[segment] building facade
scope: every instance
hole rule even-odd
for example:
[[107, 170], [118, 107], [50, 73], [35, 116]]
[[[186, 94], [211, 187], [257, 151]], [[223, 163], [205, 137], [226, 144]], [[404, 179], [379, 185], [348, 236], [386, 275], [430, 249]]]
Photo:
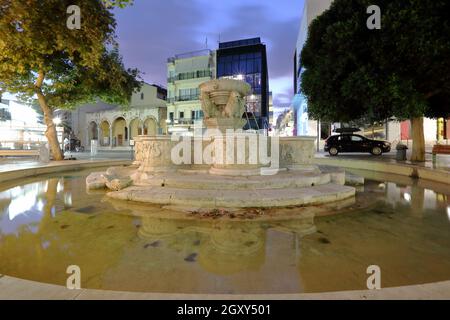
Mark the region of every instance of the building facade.
[[[45, 134], [47, 127], [43, 122], [43, 116], [38, 113], [34, 107], [18, 100], [15, 95], [5, 94], [0, 95], [0, 149], [13, 149], [22, 150], [37, 149], [42, 144], [48, 143]], [[57, 134], [59, 142], [61, 143], [63, 139], [63, 131], [62, 127], [57, 127]]]
[[113, 106], [100, 102], [96, 104], [83, 106], [77, 109], [72, 116], [72, 122], [74, 130], [74, 134], [81, 140], [83, 146], [90, 147], [92, 141], [98, 141], [97, 144], [100, 150], [127, 150], [131, 149], [130, 140], [139, 135], [162, 135], [167, 134], [167, 118], [166, 99], [167, 91], [163, 87], [144, 83], [139, 92], [134, 93], [129, 107]]
[[201, 107], [199, 85], [214, 78], [216, 73], [216, 63], [215, 52], [207, 49], [176, 55], [168, 59], [167, 66], [168, 91], [167, 106], [167, 125], [169, 134], [186, 135], [192, 135], [194, 125], [199, 126], [203, 126], [203, 112]]
[[301, 91], [301, 75], [303, 71], [301, 67], [301, 52], [306, 42], [310, 23], [319, 15], [329, 8], [333, 0], [305, 0], [300, 25], [300, 29], [298, 34], [294, 56], [294, 89], [293, 110], [294, 127], [293, 134], [296, 136], [301, 136], [305, 135], [316, 136], [322, 131], [326, 132], [330, 130], [330, 124], [324, 124], [324, 130], [322, 130], [321, 125], [317, 121], [309, 120], [307, 102]]
[[266, 47], [259, 38], [246, 39], [219, 43], [219, 48], [216, 53], [217, 57], [217, 79], [224, 78], [229, 78], [246, 81], [250, 85], [252, 90], [250, 94], [246, 97], [247, 113], [246, 118], [250, 117], [245, 129], [269, 129], [269, 83], [267, 61]]

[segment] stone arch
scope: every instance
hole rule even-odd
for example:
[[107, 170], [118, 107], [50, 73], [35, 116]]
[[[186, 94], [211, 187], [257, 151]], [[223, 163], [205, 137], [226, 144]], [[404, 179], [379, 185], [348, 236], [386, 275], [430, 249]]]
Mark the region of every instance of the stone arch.
[[127, 146], [128, 137], [128, 133], [127, 122], [125, 118], [121, 116], [115, 118], [112, 124], [112, 139], [113, 145], [114, 147]]
[[148, 117], [144, 122], [144, 135], [147, 135], [154, 136], [158, 134], [158, 127], [156, 119], [153, 117]]
[[161, 133], [162, 135], [166, 135], [167, 133], [167, 120], [166, 118], [162, 118], [161, 120], [160, 118], [159, 125], [160, 130], [161, 128]]
[[98, 125], [95, 121], [91, 121], [89, 124], [88, 129], [88, 145], [92, 144], [91, 143], [91, 140], [99, 140], [99, 129]]
[[142, 120], [138, 118], [135, 118], [130, 122], [129, 127], [129, 132], [130, 140], [132, 140], [139, 135], [141, 135], [143, 134], [142, 129], [142, 124], [143, 126]]
[[100, 145], [103, 146], [109, 146], [111, 141], [110, 132], [110, 125], [109, 121], [105, 120], [102, 120], [100, 123]]

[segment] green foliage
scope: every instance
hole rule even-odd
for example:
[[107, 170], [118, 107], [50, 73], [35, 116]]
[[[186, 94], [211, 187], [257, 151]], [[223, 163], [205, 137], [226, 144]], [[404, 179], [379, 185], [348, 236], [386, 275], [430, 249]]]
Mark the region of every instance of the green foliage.
[[102, 0], [105, 6], [109, 8], [114, 7], [124, 8], [125, 7], [128, 5], [132, 5], [134, 1], [132, 0]]
[[[68, 16], [66, 9], [75, 2], [69, 0], [26, 0], [22, 1], [0, 0], [0, 89], [18, 94], [24, 100], [32, 100], [36, 92], [36, 85], [39, 71], [45, 75], [42, 91], [50, 108], [69, 108], [100, 98], [107, 102], [119, 104], [128, 104], [133, 91], [139, 87], [140, 83], [137, 79], [139, 75], [137, 69], [126, 70], [119, 55], [114, 37], [116, 23], [113, 15], [101, 0], [80, 0], [75, 3], [81, 8], [81, 29], [69, 30], [66, 25]], [[112, 1], [116, 5], [121, 6], [130, 1]]]
[[447, 15], [450, 10], [450, 2], [446, 0], [425, 1], [421, 0], [380, 0], [375, 3], [381, 8], [381, 30], [369, 30], [365, 24], [369, 16], [366, 12], [368, 6], [374, 4], [371, 0], [335, 0], [329, 9], [313, 21], [310, 27], [309, 36], [301, 55], [302, 66], [305, 70], [302, 75], [302, 90], [308, 100], [310, 116], [330, 121], [348, 121], [362, 119], [369, 122], [378, 121], [395, 116], [401, 120], [425, 115], [429, 117], [450, 117], [450, 23]]

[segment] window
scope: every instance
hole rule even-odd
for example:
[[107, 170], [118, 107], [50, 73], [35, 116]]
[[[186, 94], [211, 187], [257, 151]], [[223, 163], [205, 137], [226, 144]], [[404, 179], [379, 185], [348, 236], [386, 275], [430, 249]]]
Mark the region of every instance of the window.
[[174, 120], [174, 112], [170, 112], [169, 114], [169, 118], [172, 123]]
[[254, 73], [254, 66], [253, 59], [249, 60], [247, 60], [246, 63], [246, 73], [250, 74], [253, 73]]
[[351, 140], [354, 142], [359, 142], [363, 141], [363, 138], [359, 136], [351, 136]]
[[218, 65], [218, 69], [217, 74], [218, 72], [219, 77], [223, 75], [225, 71], [225, 66], [224, 68], [225, 64], [222, 62], [221, 61]]
[[197, 100], [199, 96], [200, 92], [199, 88], [190, 88], [188, 89], [180, 89], [179, 92], [179, 99], [180, 101]]
[[144, 100], [144, 93], [141, 93], [141, 100]]
[[191, 111], [191, 119], [196, 119], [196, 111]]
[[4, 121], [11, 120], [11, 112], [10, 114], [9, 110], [5, 109], [0, 109], [0, 121]]
[[182, 111], [179, 112], [179, 117], [180, 119], [184, 119], [184, 112]]

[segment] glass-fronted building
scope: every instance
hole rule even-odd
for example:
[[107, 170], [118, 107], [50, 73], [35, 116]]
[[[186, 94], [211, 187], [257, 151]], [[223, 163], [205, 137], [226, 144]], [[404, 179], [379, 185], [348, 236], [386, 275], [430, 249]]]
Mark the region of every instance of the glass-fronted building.
[[269, 87], [267, 61], [266, 46], [261, 42], [260, 38], [253, 38], [220, 43], [217, 52], [217, 78], [231, 78], [246, 81], [251, 87], [251, 92], [246, 98], [246, 103], [247, 113], [242, 116], [249, 119], [244, 129], [267, 129], [269, 125], [268, 123], [269, 103]]

